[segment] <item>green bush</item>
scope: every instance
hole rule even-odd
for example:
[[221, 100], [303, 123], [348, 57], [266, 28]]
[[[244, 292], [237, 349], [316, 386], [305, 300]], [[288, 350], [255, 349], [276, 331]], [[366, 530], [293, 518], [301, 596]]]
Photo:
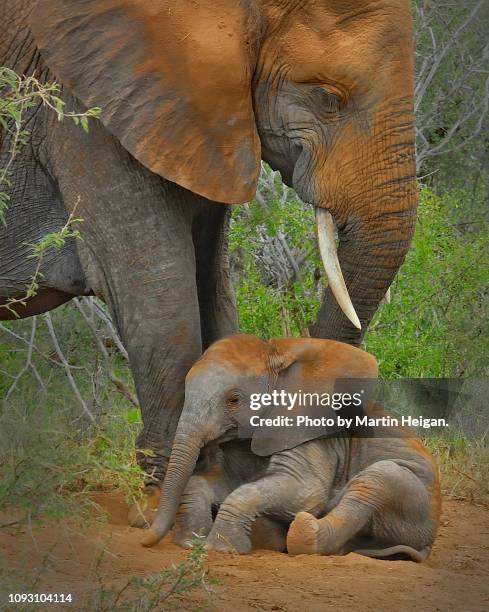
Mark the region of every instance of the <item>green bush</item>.
[[[317, 272], [321, 266], [315, 238], [315, 221], [312, 207], [302, 204], [290, 190], [285, 201], [274, 192], [268, 197], [266, 207], [255, 200], [245, 206], [235, 208], [231, 225], [230, 238], [231, 259], [235, 270], [235, 285], [240, 327], [240, 331], [266, 338], [288, 334], [299, 335], [314, 321], [319, 303]], [[290, 251], [300, 260], [300, 277], [288, 283], [278, 281], [273, 269], [267, 274], [262, 265], [257, 264], [263, 257], [263, 251], [272, 247], [271, 241], [280, 234], [285, 237]], [[279, 196], [283, 196], [283, 185], [275, 185]]]
[[[487, 356], [489, 352], [489, 229], [484, 224], [469, 233], [463, 231], [464, 225], [457, 222], [457, 211], [462, 207], [454, 195], [439, 196], [425, 188], [421, 193], [417, 226], [411, 249], [392, 287], [392, 303], [381, 305], [365, 337], [365, 347], [379, 359], [381, 375], [387, 378], [410, 377], [442, 377], [488, 375]], [[236, 288], [241, 331], [265, 337], [279, 336], [284, 333], [284, 312], [288, 315], [290, 335], [298, 335], [313, 321], [320, 303], [320, 295], [315, 282], [319, 262], [314, 244], [314, 220], [312, 210], [294, 199], [282, 205], [275, 204], [264, 210], [256, 201], [249, 205], [249, 217], [236, 209], [231, 232], [231, 250], [235, 258], [239, 257], [239, 276]], [[302, 278], [290, 287], [278, 287], [265, 284], [257, 251], [264, 246], [257, 239], [257, 228], [260, 224], [273, 233], [280, 231], [287, 235], [290, 249], [306, 249], [309, 253], [302, 266]]]
[[382, 375], [387, 378], [483, 376], [488, 374], [489, 336], [489, 227], [482, 225], [476, 232], [464, 233], [457, 221], [458, 201], [449, 194], [440, 197], [426, 189], [421, 194], [417, 226], [411, 249], [392, 287], [392, 302], [380, 308], [365, 339], [366, 348], [378, 358]]

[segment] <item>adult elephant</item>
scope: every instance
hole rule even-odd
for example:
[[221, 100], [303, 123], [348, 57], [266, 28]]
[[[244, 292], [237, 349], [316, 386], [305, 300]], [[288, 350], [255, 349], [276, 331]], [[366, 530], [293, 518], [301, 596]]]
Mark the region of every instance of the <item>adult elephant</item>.
[[[245, 202], [254, 196], [261, 158], [272, 164], [303, 200], [315, 205], [329, 282], [312, 335], [357, 344], [403, 260], [413, 231], [416, 201], [412, 99], [411, 17], [408, 0], [153, 0], [1, 0], [0, 21], [5, 25], [0, 44], [0, 63], [26, 75], [34, 72], [43, 81], [59, 80], [63, 85], [63, 97], [69, 108], [102, 107], [101, 121], [86, 135], [69, 121], [59, 122], [44, 109], [32, 109], [28, 121], [30, 143], [16, 159], [6, 229], [2, 229], [0, 245], [0, 296], [20, 296], [33, 270], [26, 245], [59, 228], [73, 209], [82, 220], [83, 241], [43, 258], [41, 290], [18, 314], [28, 316], [54, 307], [76, 295], [94, 293], [106, 300], [129, 354], [145, 425], [137, 446], [154, 450], [154, 457], [140, 456], [141, 466], [161, 481], [183, 401], [185, 373], [208, 343], [237, 329], [226, 256], [226, 228], [229, 208], [221, 204]], [[340, 237], [338, 256], [335, 249], [333, 219]], [[3, 156], [8, 155], [8, 138], [3, 139]]]

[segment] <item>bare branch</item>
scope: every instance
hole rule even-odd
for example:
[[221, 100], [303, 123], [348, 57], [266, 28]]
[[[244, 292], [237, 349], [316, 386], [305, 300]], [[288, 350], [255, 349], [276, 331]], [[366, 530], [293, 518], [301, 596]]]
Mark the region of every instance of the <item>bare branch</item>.
[[[37, 326], [37, 316], [32, 317], [30, 338], [28, 342], [28, 345], [26, 361], [24, 365], [17, 375], [15, 376], [14, 381], [10, 387], [5, 397], [5, 400], [8, 400], [13, 392], [17, 386], [20, 380], [27, 371], [33, 368], [32, 359], [34, 340], [36, 332]], [[41, 384], [44, 388], [44, 385], [41, 380]], [[40, 378], [38, 374], [38, 381]], [[35, 370], [36, 374], [38, 372]]]
[[[49, 362], [57, 366], [63, 366], [63, 364], [47, 355], [38, 348], [36, 344], [32, 343], [28, 340], [22, 336], [16, 333], [12, 330], [0, 323], [0, 330], [6, 334], [21, 342], [29, 347], [31, 347], [33, 351], [39, 355], [44, 359]], [[81, 366], [77, 366], [69, 364], [69, 367], [74, 370], [84, 370], [85, 368]]]
[[89, 409], [80, 392], [72, 374], [70, 366], [60, 347], [51, 317], [49, 312], [42, 315], [45, 321], [55, 349], [59, 359], [63, 366], [68, 380], [78, 401], [82, 407], [83, 411], [93, 424], [97, 421]]
[[109, 379], [114, 385], [118, 391], [136, 407], [139, 407], [138, 401], [129, 388], [123, 381], [116, 376], [113, 370], [108, 351], [103, 341], [100, 337], [99, 333], [94, 323], [86, 313], [82, 305], [78, 299], [74, 301], [76, 307], [81, 314], [86, 324], [97, 344], [99, 350], [103, 358], [107, 375]]

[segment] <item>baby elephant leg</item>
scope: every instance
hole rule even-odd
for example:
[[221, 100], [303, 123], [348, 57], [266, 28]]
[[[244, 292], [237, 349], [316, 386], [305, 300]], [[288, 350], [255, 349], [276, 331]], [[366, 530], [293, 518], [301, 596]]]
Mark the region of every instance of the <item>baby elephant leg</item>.
[[217, 479], [208, 479], [204, 476], [198, 475], [194, 475], [190, 479], [181, 500], [180, 506], [176, 517], [173, 532], [173, 542], [185, 548], [191, 548], [192, 540], [199, 536], [205, 537], [210, 533], [213, 524], [212, 509], [213, 505], [218, 503], [224, 498], [226, 494], [223, 490], [223, 484]]
[[403, 544], [419, 550], [432, 542], [435, 534], [430, 516], [431, 506], [429, 496], [423, 484], [414, 473], [392, 461], [386, 460], [372, 464], [349, 481], [339, 502], [326, 516], [318, 520], [310, 514], [301, 512], [296, 516], [289, 529], [287, 537], [287, 546], [289, 554], [319, 554], [324, 555], [343, 554], [352, 548], [347, 546], [349, 541], [360, 532], [370, 536], [382, 546]]
[[[253, 523], [258, 516], [272, 517], [289, 523], [299, 510], [314, 507], [307, 503], [312, 496], [319, 497], [319, 493], [312, 494], [313, 486], [306, 487], [302, 486], [293, 478], [281, 475], [266, 476], [260, 480], [240, 486], [236, 489], [225, 499], [220, 508], [211, 532], [207, 539], [207, 548], [224, 552], [236, 552], [242, 554], [250, 553], [252, 547], [251, 534]], [[273, 547], [284, 550], [285, 541], [280, 542], [280, 524], [274, 523]], [[257, 525], [257, 536], [261, 526]], [[320, 490], [320, 484], [316, 489]]]

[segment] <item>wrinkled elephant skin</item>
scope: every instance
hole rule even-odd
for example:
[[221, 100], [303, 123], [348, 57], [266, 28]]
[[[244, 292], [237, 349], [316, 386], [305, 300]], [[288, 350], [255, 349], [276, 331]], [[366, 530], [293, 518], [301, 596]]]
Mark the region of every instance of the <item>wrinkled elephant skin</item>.
[[[208, 349], [187, 376], [185, 405], [177, 429], [173, 451], [163, 486], [159, 510], [143, 542], [146, 546], [158, 543], [175, 521], [174, 540], [187, 547], [196, 533], [207, 536], [207, 548], [227, 552], [249, 553], [252, 547], [252, 530], [257, 519], [267, 522], [266, 530], [275, 549], [287, 550], [291, 554], [342, 554], [352, 551], [375, 557], [403, 556], [420, 562], [429, 555], [438, 527], [440, 511], [440, 489], [437, 467], [433, 458], [417, 439], [408, 436], [399, 428], [374, 428], [369, 436], [324, 437], [324, 431], [312, 436], [305, 426], [293, 440], [286, 427], [268, 432], [263, 438], [259, 427], [250, 433], [251, 439], [240, 439], [239, 426], [243, 414], [249, 415], [251, 393], [292, 392], [307, 388], [319, 394], [327, 394], [338, 379], [362, 379], [362, 386], [377, 375], [377, 365], [373, 357], [357, 348], [330, 340], [308, 339], [275, 339], [265, 342], [255, 337], [238, 335], [218, 341]], [[194, 471], [198, 448], [216, 448], [216, 458], [207, 469]], [[366, 410], [372, 418], [386, 415], [378, 406], [370, 404]], [[267, 418], [274, 410], [264, 408]], [[214, 521], [213, 509], [219, 509]]]
[[[143, 428], [137, 447], [151, 451], [138, 457], [150, 480], [162, 481], [184, 398], [184, 376], [205, 347], [238, 328], [228, 268], [227, 245], [228, 204], [245, 202], [254, 196], [262, 158], [271, 164], [307, 203], [314, 205], [331, 239], [323, 252], [332, 254], [328, 275], [333, 289], [327, 288], [312, 335], [357, 344], [404, 258], [413, 232], [417, 195], [415, 182], [410, 2], [406, 0], [285, 0], [204, 0], [198, 3], [188, 0], [16, 0], [0, 3], [0, 65], [64, 86], [61, 95], [69, 110], [78, 111], [98, 105], [102, 109], [100, 121], [92, 121], [89, 135], [68, 120], [60, 122], [47, 109], [31, 108], [25, 118], [31, 137], [12, 165], [6, 228], [0, 225], [0, 303], [22, 295], [36, 268], [27, 246], [63, 226], [71, 212], [84, 221], [79, 225], [84, 241], [67, 240], [62, 250], [51, 249], [42, 260], [39, 293], [16, 311], [24, 317], [50, 310], [75, 296], [95, 294], [105, 300], [127, 350], [142, 412]], [[6, 135], [1, 144], [1, 168], [9, 155], [10, 140]], [[331, 240], [337, 225], [340, 241], [337, 255]], [[0, 318], [14, 315], [3, 307]]]

